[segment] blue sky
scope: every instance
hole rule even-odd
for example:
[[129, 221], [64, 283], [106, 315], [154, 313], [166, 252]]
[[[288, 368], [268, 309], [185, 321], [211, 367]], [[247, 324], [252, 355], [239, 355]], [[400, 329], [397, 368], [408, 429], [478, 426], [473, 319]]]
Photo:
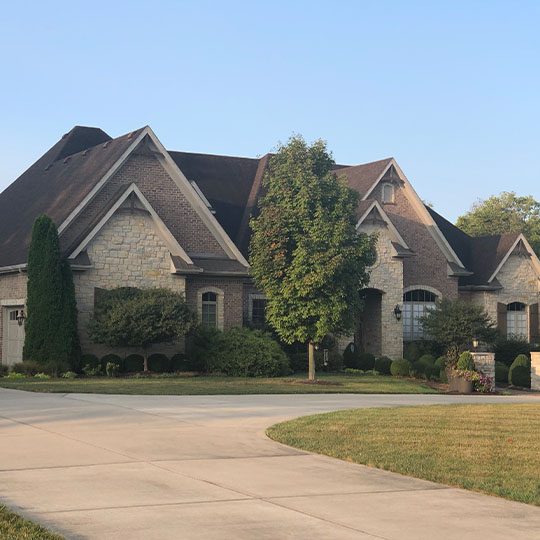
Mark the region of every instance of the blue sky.
[[148, 124], [168, 149], [247, 156], [263, 155], [295, 131], [309, 140], [324, 138], [338, 163], [356, 164], [394, 156], [421, 197], [452, 221], [478, 199], [507, 190], [540, 197], [540, 2], [454, 2], [270, 1], [84, 2], [12, 2], [3, 4], [0, 25], [1, 66], [0, 183], [1, 191], [75, 124], [98, 126], [114, 137]]

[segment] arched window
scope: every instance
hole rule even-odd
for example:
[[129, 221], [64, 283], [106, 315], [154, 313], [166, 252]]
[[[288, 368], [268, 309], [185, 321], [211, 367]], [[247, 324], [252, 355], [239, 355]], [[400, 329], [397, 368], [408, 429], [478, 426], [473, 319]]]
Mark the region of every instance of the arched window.
[[382, 185], [382, 202], [385, 203], [394, 203], [395, 201], [395, 188], [393, 184], [389, 183], [385, 183], [383, 184]]
[[428, 309], [434, 308], [437, 296], [432, 292], [421, 289], [417, 289], [406, 292], [403, 296], [403, 311], [402, 315], [403, 325], [403, 340], [413, 340], [425, 338], [423, 329], [419, 319], [426, 314]]
[[507, 332], [508, 336], [514, 336], [527, 339], [528, 335], [527, 328], [527, 316], [526, 305], [520, 302], [514, 302], [507, 305]]
[[213, 292], [206, 292], [202, 294], [202, 302], [201, 321], [203, 326], [209, 328], [217, 328], [217, 294]]

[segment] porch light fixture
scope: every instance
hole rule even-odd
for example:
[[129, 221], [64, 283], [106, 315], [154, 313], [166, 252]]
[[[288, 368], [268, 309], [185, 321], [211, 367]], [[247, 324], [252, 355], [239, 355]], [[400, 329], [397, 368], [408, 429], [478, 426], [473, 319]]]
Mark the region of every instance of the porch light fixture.
[[23, 308], [19, 313], [17, 317], [17, 321], [19, 326], [22, 326], [26, 318], [25, 313]]
[[398, 322], [401, 320], [402, 311], [399, 305], [396, 305], [393, 311], [395, 317]]
[[474, 337], [472, 341], [473, 347], [475, 349], [477, 349], [479, 344], [479, 341], [477, 337]]

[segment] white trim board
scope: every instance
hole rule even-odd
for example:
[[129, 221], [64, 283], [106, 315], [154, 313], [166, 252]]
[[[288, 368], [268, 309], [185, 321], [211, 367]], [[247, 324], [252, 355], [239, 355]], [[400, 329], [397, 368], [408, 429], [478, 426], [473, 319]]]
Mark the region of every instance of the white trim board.
[[374, 200], [373, 202], [359, 219], [356, 225], [357, 229], [363, 222], [367, 217], [374, 207], [375, 207], [395, 237], [396, 240], [406, 249], [410, 249], [407, 244], [393, 224], [388, 216], [378, 201]]
[[144, 207], [150, 214], [154, 222], [158, 234], [168, 247], [172, 255], [179, 256], [189, 264], [194, 263], [177, 241], [136, 185], [133, 182], [129, 187], [118, 199], [108, 212], [90, 232], [68, 257], [71, 260], [76, 258], [88, 245], [91, 241], [110, 219], [132, 193], [136, 195]]

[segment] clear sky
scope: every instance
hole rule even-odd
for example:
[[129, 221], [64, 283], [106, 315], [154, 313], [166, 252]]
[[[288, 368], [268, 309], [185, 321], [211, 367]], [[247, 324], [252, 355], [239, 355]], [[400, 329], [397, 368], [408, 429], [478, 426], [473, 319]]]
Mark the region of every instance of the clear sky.
[[168, 149], [245, 156], [263, 155], [294, 132], [303, 134], [308, 141], [323, 137], [339, 163], [356, 164], [394, 156], [420, 196], [453, 221], [477, 200], [508, 189], [540, 199], [540, 1], [401, 1], [200, 1], [41, 1], [3, 2], [0, 23], [1, 68], [0, 103], [0, 191], [7, 186], [74, 125], [98, 126], [114, 137], [148, 124]]

